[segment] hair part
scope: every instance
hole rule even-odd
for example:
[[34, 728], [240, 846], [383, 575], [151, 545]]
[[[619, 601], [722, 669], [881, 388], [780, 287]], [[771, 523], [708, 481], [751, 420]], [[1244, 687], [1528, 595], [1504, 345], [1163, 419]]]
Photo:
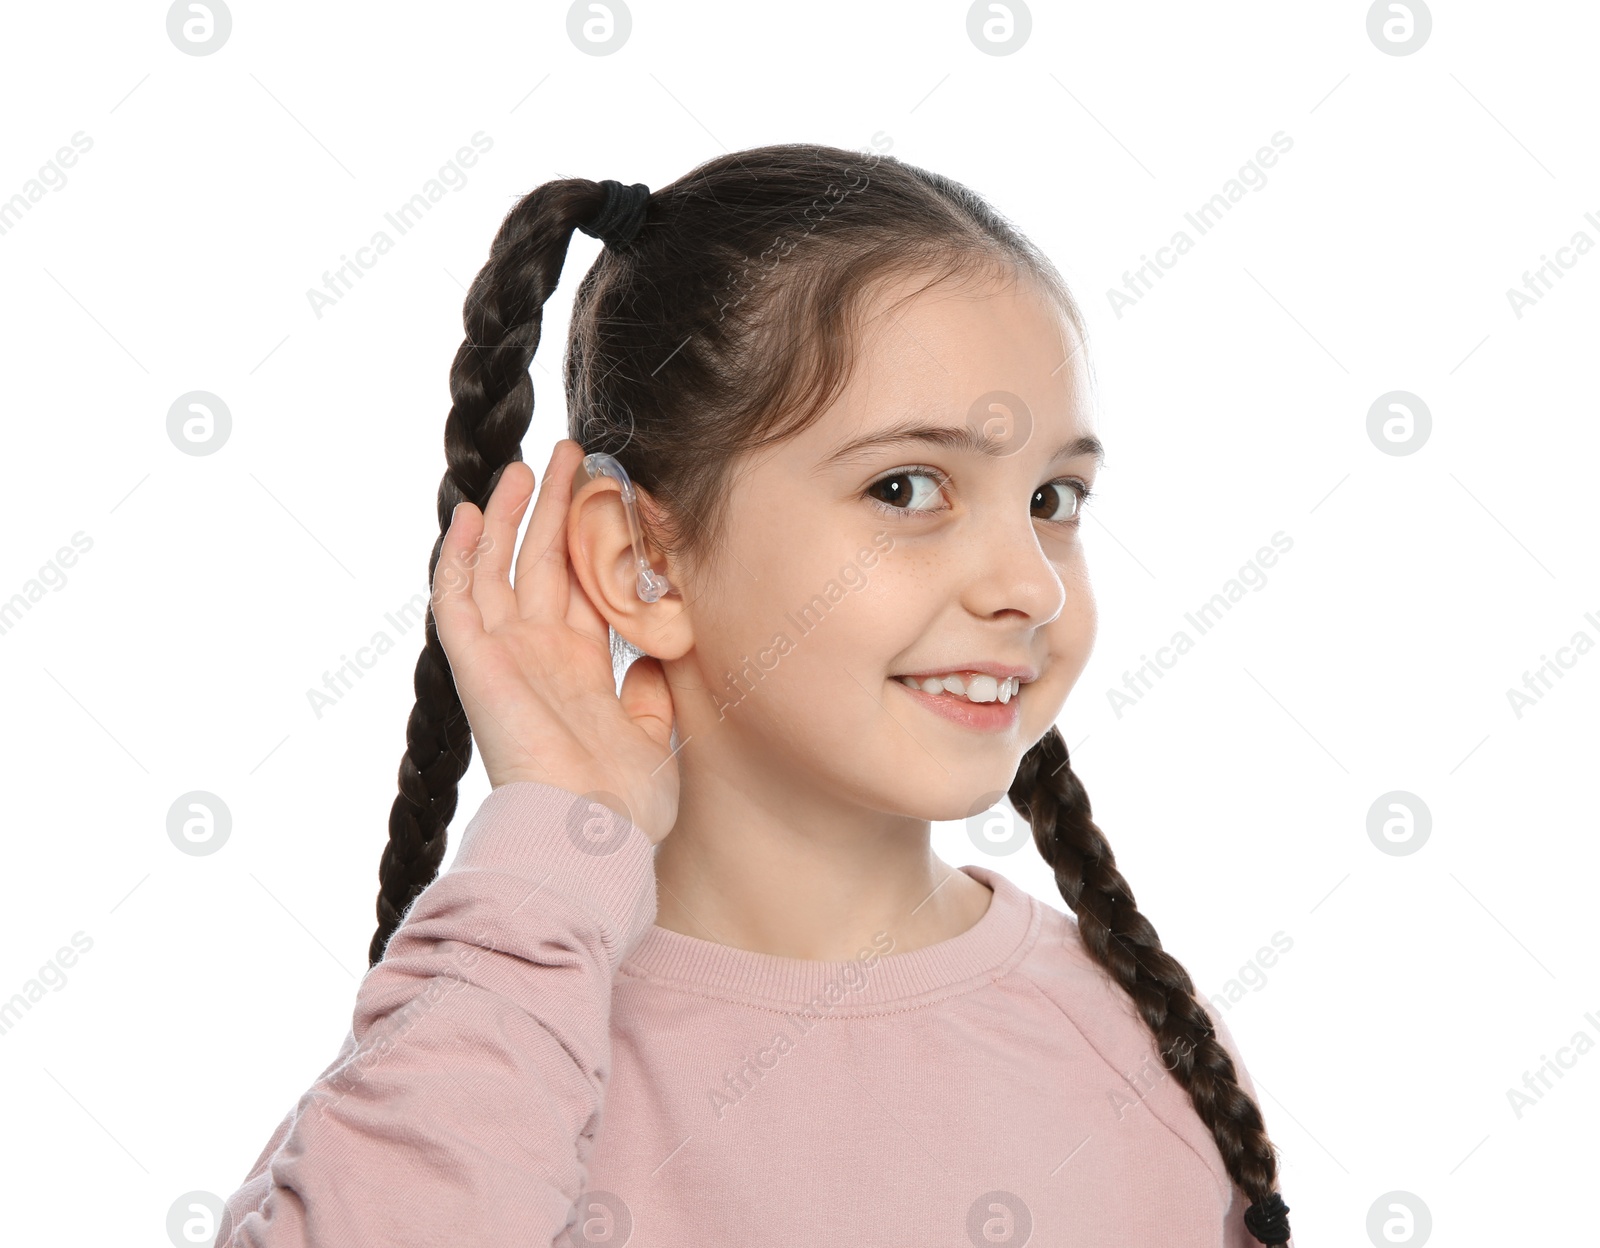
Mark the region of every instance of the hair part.
[[[569, 435], [588, 451], [613, 454], [649, 499], [643, 515], [653, 546], [691, 567], [712, 549], [725, 521], [728, 478], [744, 455], [800, 433], [824, 413], [850, 380], [870, 294], [894, 278], [925, 276], [927, 286], [987, 277], [1034, 282], [1058, 307], [1083, 346], [1087, 327], [1052, 261], [979, 195], [949, 178], [890, 157], [813, 144], [778, 144], [715, 157], [650, 195], [642, 227], [631, 242], [603, 249], [577, 285], [564, 369]], [[1255, 1101], [1244, 1090], [1187, 973], [1163, 948], [1115, 864], [1054, 726], [1023, 757], [1008, 796], [1029, 824], [1092, 957], [1134, 1001], [1167, 1064], [1211, 1133], [1230, 1176], [1254, 1203], [1274, 1191], [1278, 1164]], [[560, 178], [529, 191], [505, 216], [464, 304], [465, 337], [449, 370], [452, 403], [445, 425], [446, 468], [436, 496], [439, 528], [427, 568], [431, 586], [452, 511], [464, 499], [483, 509], [505, 465], [520, 460], [535, 401], [528, 369], [540, 342], [543, 306], [556, 290], [573, 230], [596, 217], [605, 199], [600, 182]], [[437, 875], [471, 749], [470, 732], [429, 605], [385, 851], [368, 964], [376, 964], [410, 904]]]

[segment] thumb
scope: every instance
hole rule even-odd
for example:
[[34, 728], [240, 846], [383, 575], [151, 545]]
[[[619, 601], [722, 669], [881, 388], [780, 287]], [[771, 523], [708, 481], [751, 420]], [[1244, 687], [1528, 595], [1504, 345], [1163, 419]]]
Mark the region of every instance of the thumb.
[[675, 711], [664, 668], [659, 659], [646, 655], [636, 659], [627, 670], [618, 695], [623, 710], [653, 741], [666, 748], [670, 743]]

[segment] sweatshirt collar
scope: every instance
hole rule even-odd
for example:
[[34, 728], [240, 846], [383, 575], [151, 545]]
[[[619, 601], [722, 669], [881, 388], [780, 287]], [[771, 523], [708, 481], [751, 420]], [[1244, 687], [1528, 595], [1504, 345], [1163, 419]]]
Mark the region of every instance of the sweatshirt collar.
[[952, 938], [905, 952], [894, 952], [889, 935], [865, 943], [855, 959], [840, 961], [797, 959], [754, 952], [694, 937], [652, 924], [618, 968], [623, 978], [650, 981], [757, 1006], [836, 1017], [930, 1002], [993, 981], [1021, 959], [1037, 936], [1042, 918], [1034, 897], [994, 870], [970, 864], [958, 869], [992, 889], [990, 904], [974, 926]]

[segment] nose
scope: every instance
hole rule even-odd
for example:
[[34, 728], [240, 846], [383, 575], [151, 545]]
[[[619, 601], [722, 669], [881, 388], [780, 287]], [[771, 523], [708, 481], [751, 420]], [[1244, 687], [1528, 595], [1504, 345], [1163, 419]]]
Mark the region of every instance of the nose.
[[1008, 612], [1019, 613], [1035, 628], [1057, 620], [1066, 605], [1066, 590], [1060, 572], [1041, 543], [1036, 520], [1027, 514], [991, 507], [975, 513], [958, 559], [962, 575], [963, 599], [967, 609], [980, 618], [993, 618]]

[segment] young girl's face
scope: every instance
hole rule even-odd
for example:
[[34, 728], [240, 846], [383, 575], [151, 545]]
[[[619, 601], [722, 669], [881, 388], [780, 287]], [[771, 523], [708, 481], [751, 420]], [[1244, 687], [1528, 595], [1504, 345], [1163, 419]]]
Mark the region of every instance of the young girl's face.
[[[832, 408], [801, 434], [753, 454], [734, 469], [724, 532], [687, 588], [693, 648], [670, 666], [685, 770], [718, 776], [741, 790], [814, 807], [820, 796], [920, 819], [959, 819], [986, 808], [1008, 789], [1022, 754], [1050, 729], [1088, 659], [1097, 624], [1078, 526], [1066, 523], [1099, 471], [1083, 352], [1068, 320], [1027, 280], [938, 286], [904, 299], [924, 278], [882, 285], [869, 306], [855, 374]], [[1020, 667], [1033, 677], [1010, 702], [953, 708], [988, 723], [978, 727], [944, 713], [895, 677], [994, 666]], [[1000, 454], [912, 439], [844, 450], [907, 424], [995, 437]]]

